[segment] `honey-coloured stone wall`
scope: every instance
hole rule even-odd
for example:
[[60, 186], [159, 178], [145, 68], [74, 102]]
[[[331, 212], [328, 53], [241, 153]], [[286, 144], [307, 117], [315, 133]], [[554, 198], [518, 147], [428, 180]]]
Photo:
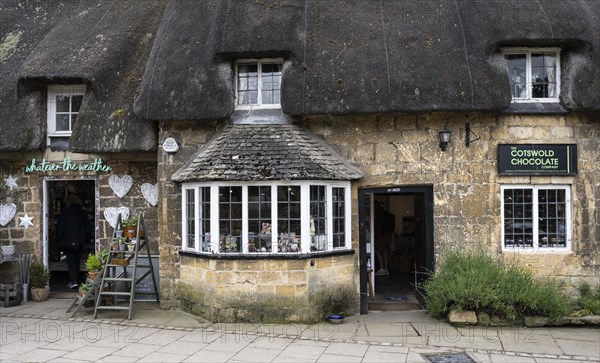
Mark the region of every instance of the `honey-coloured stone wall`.
[[[335, 270], [343, 267], [352, 283], [342, 279], [329, 281], [336, 286], [354, 288], [358, 297], [359, 263], [358, 189], [366, 187], [432, 186], [434, 194], [433, 221], [434, 257], [437, 266], [448, 249], [482, 250], [508, 261], [518, 263], [530, 269], [536, 276], [558, 278], [569, 290], [584, 280], [596, 286], [600, 270], [600, 207], [600, 165], [600, 123], [594, 114], [575, 113], [551, 115], [516, 115], [488, 113], [436, 112], [429, 113], [386, 115], [309, 116], [296, 120], [296, 124], [317, 135], [349, 162], [360, 167], [365, 177], [352, 183], [352, 249], [356, 252], [353, 258], [345, 257], [341, 266], [331, 266]], [[271, 271], [269, 259], [254, 261], [250, 271], [235, 261], [215, 261], [181, 255], [181, 184], [170, 181], [170, 176], [223, 128], [223, 122], [164, 121], [160, 125], [159, 144], [167, 137], [174, 137], [181, 147], [177, 153], [158, 152], [158, 177], [162, 189], [158, 220], [160, 236], [161, 304], [164, 308], [179, 307], [215, 321], [253, 321], [264, 318], [256, 311], [269, 310], [275, 312], [288, 311], [283, 315], [272, 315], [295, 321], [311, 319], [319, 313], [303, 291], [313, 289], [331, 288], [322, 282], [315, 283], [311, 276], [318, 276], [321, 270], [308, 266], [283, 272]], [[523, 254], [502, 250], [501, 186], [508, 184], [550, 184], [571, 185], [572, 242], [570, 251], [560, 252], [537, 251], [536, 262], [523, 258]], [[497, 145], [502, 144], [578, 144], [578, 174], [573, 176], [499, 176], [497, 170]], [[438, 132], [446, 127], [453, 133], [446, 151], [440, 151]], [[465, 146], [465, 125], [470, 122], [472, 144]], [[299, 283], [289, 283], [291, 273], [299, 275]], [[355, 312], [359, 309], [359, 298], [353, 298]], [[278, 291], [269, 284], [280, 286]]]
[[340, 255], [316, 256], [311, 258], [295, 259], [281, 259], [271, 258], [246, 260], [216, 259], [186, 255], [181, 258], [181, 269], [179, 281], [174, 289], [183, 309], [193, 314], [201, 316], [211, 321], [222, 322], [274, 323], [307, 322], [319, 321], [329, 314], [355, 314], [358, 301], [357, 285], [354, 275], [354, 255]]

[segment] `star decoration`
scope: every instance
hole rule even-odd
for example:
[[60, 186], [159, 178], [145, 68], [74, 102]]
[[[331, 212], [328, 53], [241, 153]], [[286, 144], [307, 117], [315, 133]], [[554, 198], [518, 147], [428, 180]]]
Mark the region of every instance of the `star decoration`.
[[21, 221], [19, 225], [25, 227], [25, 229], [28, 229], [29, 226], [33, 226], [33, 225], [32, 221], [33, 217], [29, 217], [27, 213], [25, 213], [24, 217], [19, 217], [19, 218]]
[[18, 187], [17, 186], [16, 182], [18, 178], [13, 178], [12, 175], [9, 175], [9, 177], [4, 179], [6, 187], [10, 188], [11, 191], [14, 187]]

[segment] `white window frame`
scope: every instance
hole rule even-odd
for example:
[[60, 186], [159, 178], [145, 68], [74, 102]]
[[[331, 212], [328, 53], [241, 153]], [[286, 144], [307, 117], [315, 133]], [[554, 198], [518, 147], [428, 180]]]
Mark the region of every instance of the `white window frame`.
[[511, 89], [512, 102], [517, 103], [558, 103], [560, 100], [561, 79], [560, 58], [560, 48], [552, 47], [542, 48], [544, 47], [534, 48], [520, 47], [522, 48], [503, 48], [502, 50], [503, 56], [522, 54], [526, 55], [526, 95], [533, 95], [532, 86], [532, 70], [531, 57], [532, 53], [555, 53], [556, 61], [556, 97], [548, 98], [535, 98], [530, 96], [522, 97], [516, 97], [512, 96], [512, 91]]
[[[264, 109], [280, 109], [282, 104], [262, 104], [262, 63], [280, 63], [283, 71], [284, 62], [283, 58], [265, 58], [263, 59], [241, 59], [236, 61], [235, 66], [235, 88], [236, 104], [235, 108], [239, 110]], [[258, 68], [257, 103], [255, 104], [239, 104], [238, 82], [239, 72], [239, 64], [256, 63]], [[281, 84], [280, 82], [280, 101], [281, 99]]]
[[[75, 84], [73, 85], [49, 85], [47, 91], [47, 144], [50, 145], [50, 139], [53, 137], [70, 137], [72, 133], [72, 129], [67, 131], [56, 131], [56, 97], [60, 95], [70, 96], [68, 97], [77, 96], [85, 96], [86, 86], [82, 84]], [[70, 110], [69, 113], [75, 113]], [[78, 109], [77, 113], [79, 113]], [[72, 125], [70, 125], [71, 129]]]
[[[542, 252], [572, 252], [572, 216], [571, 212], [572, 206], [572, 190], [570, 185], [555, 185], [549, 184], [543, 185], [517, 184], [507, 185], [501, 185], [501, 207], [500, 211], [501, 217], [501, 245], [503, 251], [528, 250], [536, 250]], [[533, 243], [532, 247], [514, 246], [507, 246], [505, 234], [505, 217], [504, 212], [505, 208], [504, 195], [506, 189], [527, 189], [532, 190], [532, 225]], [[565, 246], [561, 247], [556, 246], [550, 247], [540, 246], [539, 235], [539, 223], [540, 217], [539, 213], [538, 190], [548, 190], [550, 189], [555, 190], [562, 189], [565, 193]]]
[[[350, 181], [339, 181], [333, 182], [325, 181], [277, 182], [266, 181], [264, 182], [220, 182], [206, 183], [202, 182], [186, 183], [182, 184], [182, 239], [181, 244], [182, 250], [203, 254], [264, 255], [298, 254], [298, 252], [277, 252], [278, 239], [277, 212], [277, 187], [284, 186], [300, 186], [301, 194], [301, 209], [300, 213], [301, 219], [301, 254], [314, 253], [324, 253], [336, 250], [349, 250], [351, 246], [351, 198]], [[271, 240], [272, 252], [248, 252], [249, 241], [248, 220], [248, 186], [271, 186]], [[219, 202], [219, 187], [242, 187], [242, 252], [219, 252], [219, 239], [212, 236], [220, 236], [219, 225]], [[311, 251], [310, 202], [310, 186], [326, 186], [327, 214], [327, 248], [323, 251]], [[344, 217], [347, 221], [344, 226], [344, 246], [333, 248], [332, 194], [333, 188], [343, 188], [345, 201], [344, 206]], [[202, 251], [199, 235], [206, 231], [200, 231], [199, 208], [199, 187], [210, 187], [211, 199], [210, 239], [211, 251]], [[188, 238], [189, 234], [187, 222], [187, 190], [194, 190], [196, 208], [194, 210], [196, 220], [194, 224], [195, 228], [193, 232], [195, 239], [192, 247], [188, 247]]]

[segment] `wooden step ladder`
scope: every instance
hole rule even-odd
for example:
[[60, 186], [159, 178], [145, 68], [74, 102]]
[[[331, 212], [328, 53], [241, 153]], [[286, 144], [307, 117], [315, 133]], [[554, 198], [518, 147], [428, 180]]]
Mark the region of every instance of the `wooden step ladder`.
[[[119, 214], [112, 239], [111, 249], [105, 265], [102, 272], [102, 276], [96, 296], [94, 314], [93, 318], [95, 319], [99, 310], [124, 310], [128, 311], [128, 319], [131, 320], [133, 309], [135, 294], [139, 292], [135, 288], [150, 274], [154, 292], [143, 291], [144, 295], [154, 295], [157, 303], [159, 299], [155, 275], [147, 240], [143, 214], [139, 215], [138, 219], [136, 236], [133, 245], [133, 251], [123, 250], [119, 248], [114, 249], [114, 242], [120, 242], [116, 231], [121, 230], [122, 222], [121, 215]], [[118, 291], [119, 283], [123, 283], [127, 286], [125, 291]], [[128, 302], [127, 305], [118, 305], [120, 299], [127, 298]], [[110, 305], [102, 304], [108, 298], [112, 298], [114, 304]], [[138, 268], [147, 268], [147, 271], [138, 276]], [[140, 264], [140, 259], [147, 259], [147, 264]], [[128, 275], [127, 266], [131, 266], [131, 274]]]

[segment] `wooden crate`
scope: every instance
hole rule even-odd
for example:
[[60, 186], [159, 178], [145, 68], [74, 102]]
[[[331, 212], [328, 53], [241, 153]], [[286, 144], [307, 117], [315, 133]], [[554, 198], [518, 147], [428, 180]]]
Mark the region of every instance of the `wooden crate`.
[[20, 305], [21, 301], [21, 293], [20, 284], [0, 284], [0, 306], [7, 307], [15, 306]]

